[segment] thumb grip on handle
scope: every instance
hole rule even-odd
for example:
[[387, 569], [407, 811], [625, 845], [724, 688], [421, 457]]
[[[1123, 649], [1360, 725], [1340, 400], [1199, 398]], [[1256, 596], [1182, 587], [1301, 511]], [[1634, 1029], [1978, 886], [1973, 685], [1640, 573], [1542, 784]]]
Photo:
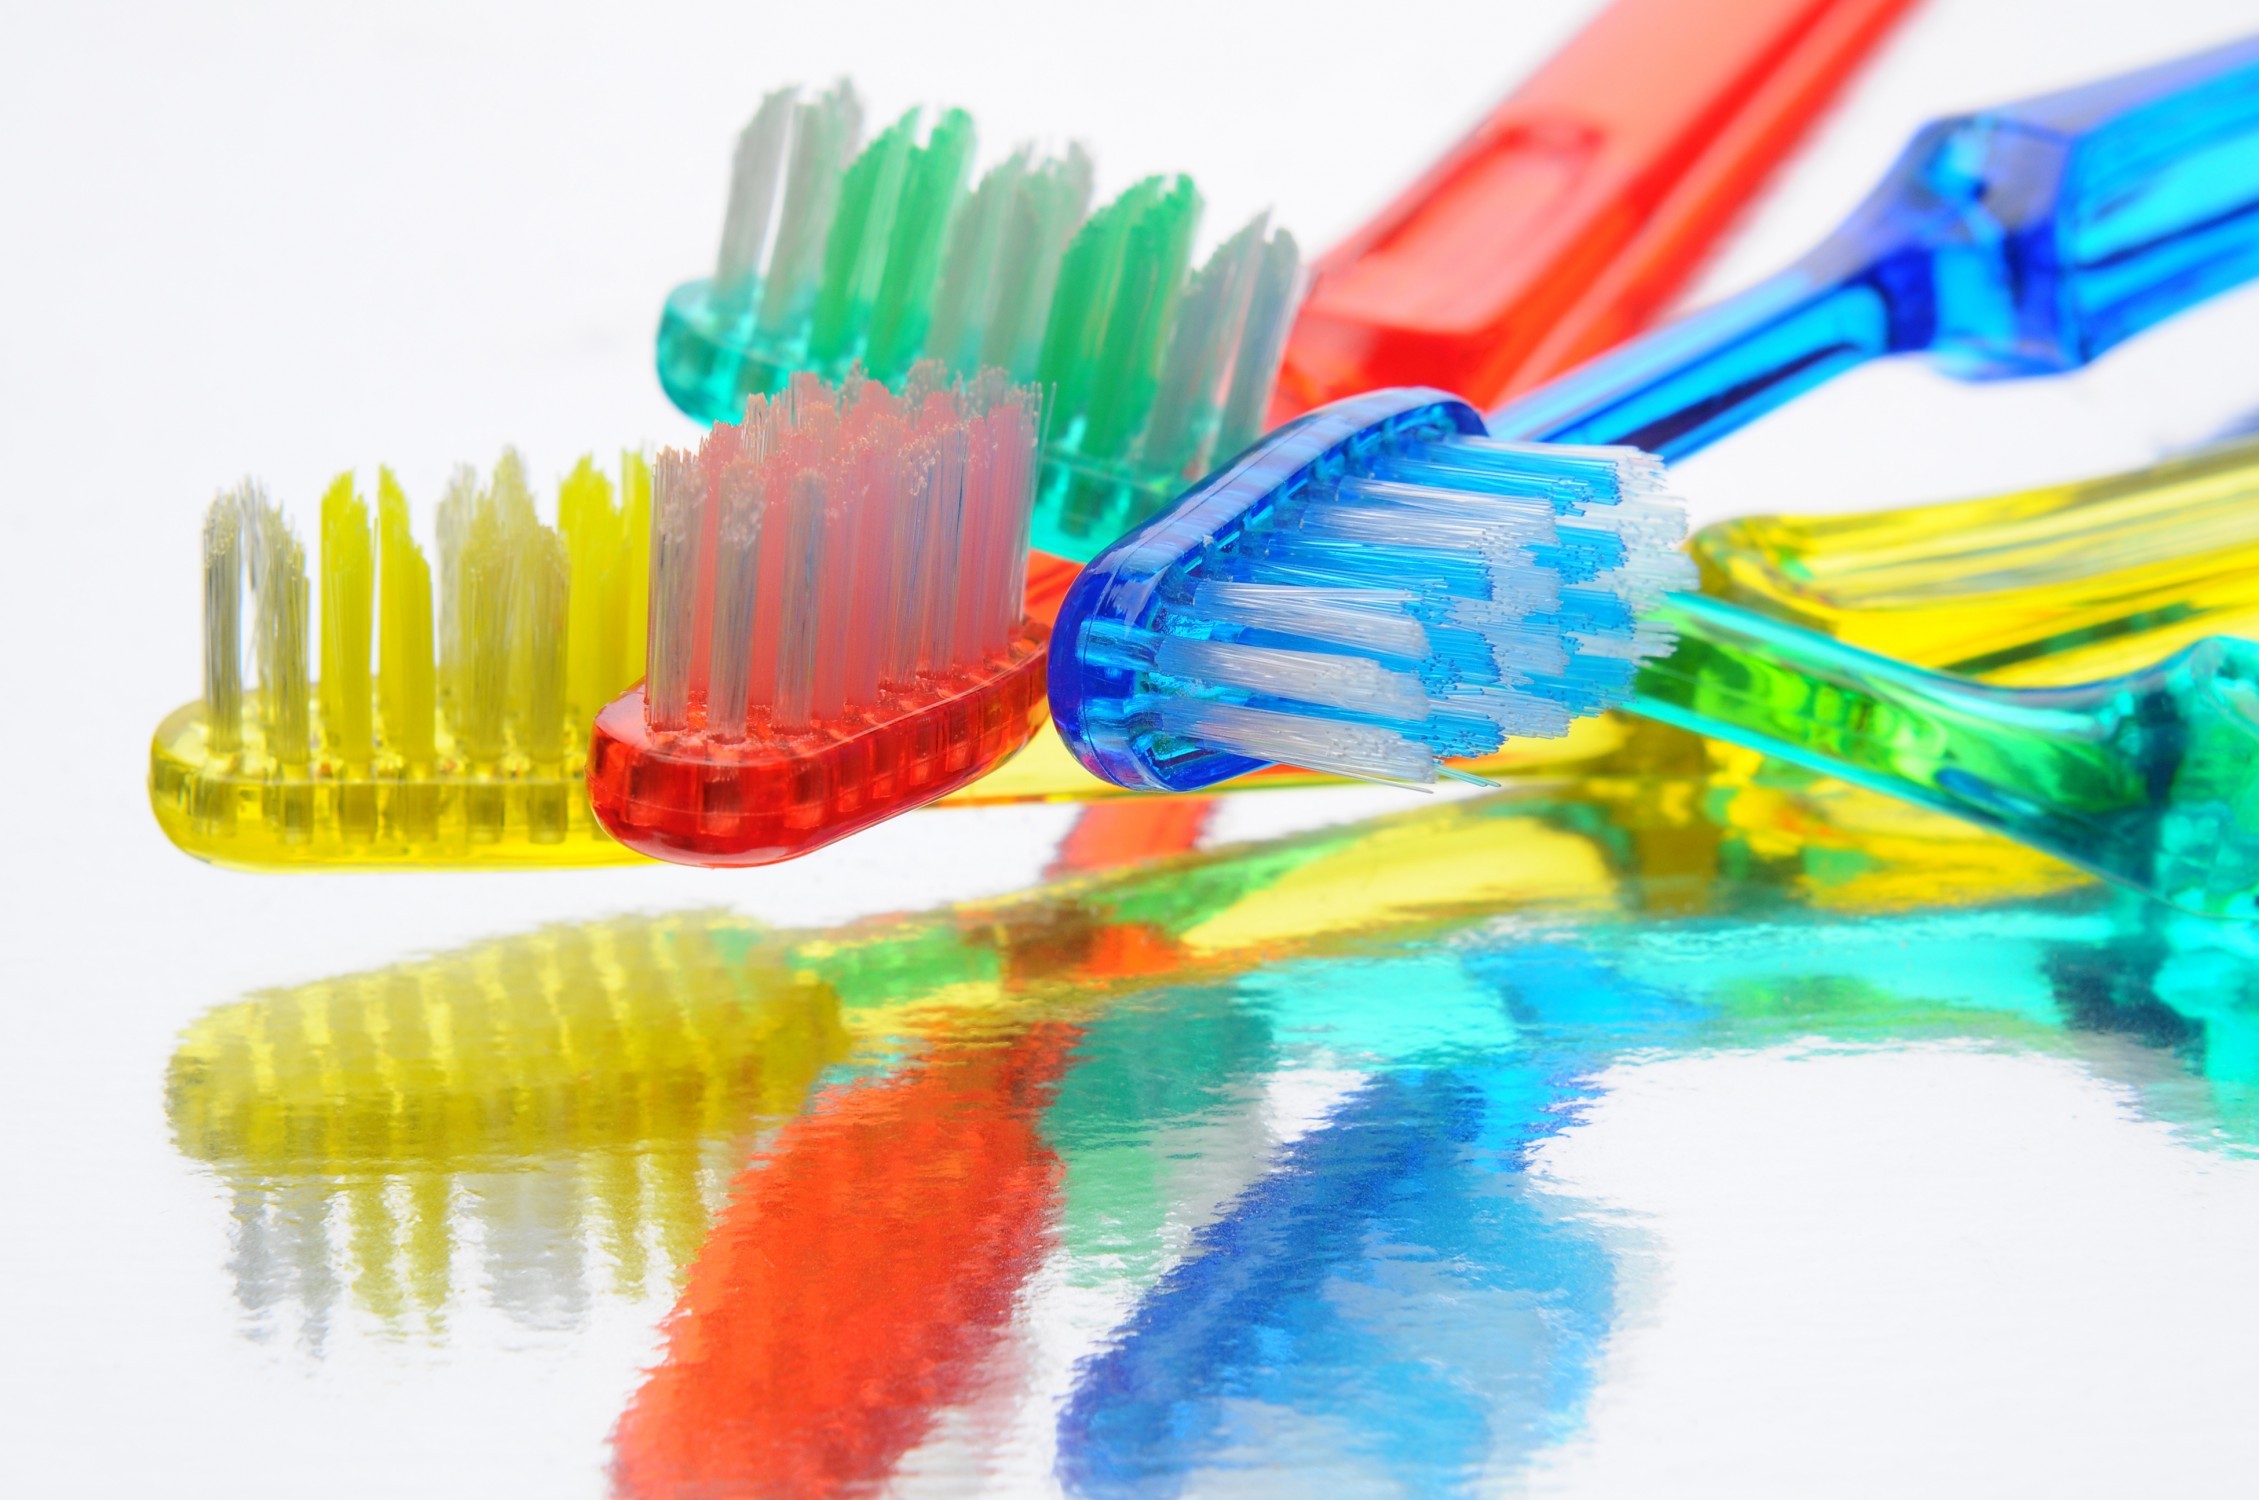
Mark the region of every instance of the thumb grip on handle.
[[1919, 670], [1700, 596], [1677, 595], [1657, 615], [1681, 635], [1675, 653], [1642, 669], [1632, 707], [1647, 716], [1751, 747], [1978, 823], [2188, 910], [2214, 915], [2259, 916], [2259, 645], [2208, 640], [2141, 674], [2073, 687], [2013, 691]]

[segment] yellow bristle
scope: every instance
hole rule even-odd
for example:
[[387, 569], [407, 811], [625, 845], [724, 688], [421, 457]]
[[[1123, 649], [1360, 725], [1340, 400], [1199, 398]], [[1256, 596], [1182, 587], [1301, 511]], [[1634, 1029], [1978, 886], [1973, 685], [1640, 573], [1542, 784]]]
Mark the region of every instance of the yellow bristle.
[[389, 749], [401, 756], [411, 770], [430, 764], [435, 755], [436, 703], [433, 645], [431, 569], [411, 533], [406, 499], [390, 470], [380, 468], [378, 478], [381, 607], [380, 611], [379, 672], [384, 732]]
[[607, 606], [617, 587], [617, 573], [626, 560], [621, 556], [619, 518], [610, 481], [584, 456], [560, 486], [558, 512], [568, 560], [571, 594], [567, 652], [567, 702], [578, 731], [584, 731], [607, 701], [624, 686], [613, 682], [612, 659], [619, 646]]
[[515, 605], [517, 630], [525, 645], [517, 703], [519, 746], [538, 765], [552, 765], [562, 757], [566, 743], [566, 711], [569, 568], [565, 548], [555, 532], [535, 524], [518, 534], [512, 571], [517, 583]]
[[650, 468], [640, 451], [623, 451], [621, 461], [623, 563], [618, 601], [607, 616], [615, 622], [613, 638], [617, 644], [612, 663], [613, 693], [621, 692], [644, 676], [648, 627], [652, 484]]
[[368, 509], [355, 492], [351, 472], [338, 476], [321, 500], [321, 654], [320, 699], [328, 744], [347, 766], [366, 766], [374, 752], [370, 655], [374, 571]]

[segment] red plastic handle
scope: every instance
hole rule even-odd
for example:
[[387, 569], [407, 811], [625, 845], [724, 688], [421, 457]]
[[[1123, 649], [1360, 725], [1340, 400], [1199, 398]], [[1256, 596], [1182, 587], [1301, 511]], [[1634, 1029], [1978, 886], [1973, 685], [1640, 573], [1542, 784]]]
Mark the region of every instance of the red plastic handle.
[[1643, 329], [1663, 311], [1748, 200], [1912, 0], [1616, 0], [1462, 142], [1362, 229], [1317, 262], [1312, 291], [1289, 337], [1273, 421], [1362, 390], [1409, 384], [1441, 386], [1487, 406], [1526, 389]]

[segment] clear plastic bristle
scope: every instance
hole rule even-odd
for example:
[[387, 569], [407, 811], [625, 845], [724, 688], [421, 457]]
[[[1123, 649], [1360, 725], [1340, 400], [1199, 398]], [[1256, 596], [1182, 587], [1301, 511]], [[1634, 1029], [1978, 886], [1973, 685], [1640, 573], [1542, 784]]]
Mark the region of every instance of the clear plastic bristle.
[[752, 399], [742, 425], [715, 427], [697, 453], [663, 452], [655, 465], [651, 605], [644, 720], [653, 731], [700, 732], [722, 742], [796, 734], [878, 708], [882, 694], [981, 670], [1006, 654], [1021, 619], [1039, 422], [1037, 396], [995, 371], [945, 384], [937, 365], [913, 368], [900, 394], [855, 374], [838, 387], [803, 373], [775, 397]]
[[1412, 784], [1433, 783], [1444, 759], [1491, 754], [1508, 737], [1553, 737], [1627, 697], [1640, 663], [1669, 651], [1673, 637], [1644, 619], [1665, 593], [1693, 586], [1680, 501], [1665, 490], [1661, 463], [1634, 448], [1567, 448], [1432, 436], [1359, 456], [1344, 475], [1317, 472], [1239, 529], [1229, 545], [1206, 550], [1163, 586], [1159, 609], [1114, 641], [1121, 662], [1139, 669], [1149, 692], [1128, 708], [1164, 755], [1174, 742], [1337, 774]]

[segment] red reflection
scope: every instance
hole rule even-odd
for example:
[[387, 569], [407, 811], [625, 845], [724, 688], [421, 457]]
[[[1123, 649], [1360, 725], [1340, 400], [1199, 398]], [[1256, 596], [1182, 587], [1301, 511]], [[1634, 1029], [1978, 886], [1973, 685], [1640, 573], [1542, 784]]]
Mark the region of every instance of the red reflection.
[[1066, 1024], [1042, 1024], [999, 1044], [950, 1043], [892, 1078], [830, 1092], [812, 1113], [790, 1124], [739, 1178], [666, 1326], [666, 1356], [631, 1402], [615, 1435], [615, 1487], [628, 1497], [829, 1496], [875, 1484], [926, 1434], [937, 1412], [973, 1394], [985, 1355], [1004, 1335], [1018, 1288], [1046, 1254], [1059, 1200], [1060, 1165], [1037, 1125], [1079, 1032]]

